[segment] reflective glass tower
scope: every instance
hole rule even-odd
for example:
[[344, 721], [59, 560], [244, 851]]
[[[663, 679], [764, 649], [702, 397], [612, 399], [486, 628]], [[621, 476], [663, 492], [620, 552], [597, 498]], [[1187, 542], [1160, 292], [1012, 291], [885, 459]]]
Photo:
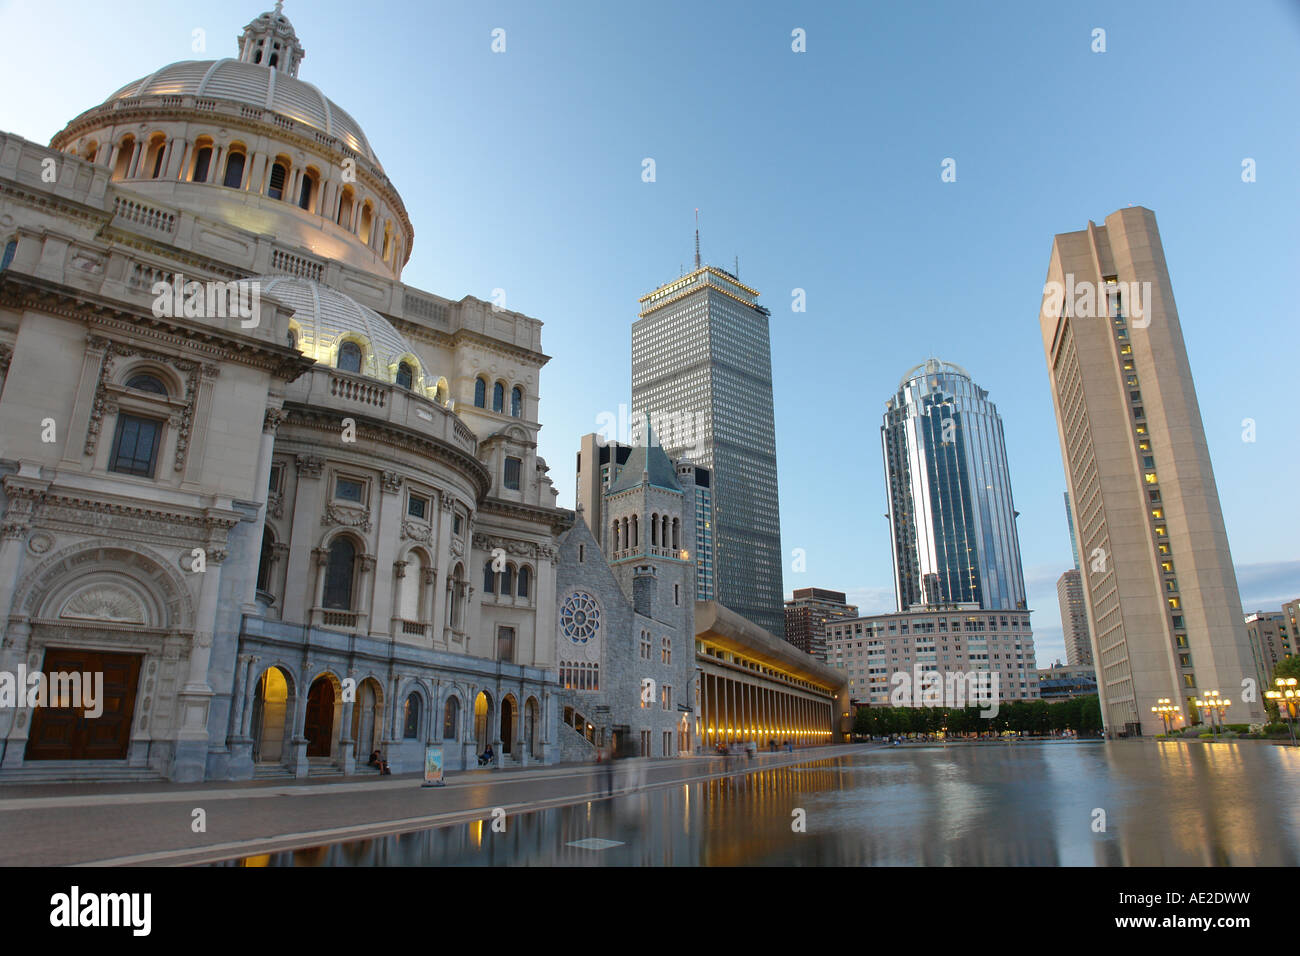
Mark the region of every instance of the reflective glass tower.
[[768, 310], [757, 303], [758, 292], [740, 283], [731, 272], [697, 263], [697, 269], [640, 298], [641, 311], [632, 329], [632, 407], [634, 420], [646, 412], [666, 451], [712, 470], [715, 600], [779, 637], [784, 635], [784, 608]]
[[983, 609], [1026, 609], [1026, 597], [1001, 419], [986, 390], [979, 388], [963, 368], [932, 358], [903, 375], [897, 394], [888, 401], [882, 430], [898, 607], [901, 612], [920, 605], [974, 604]]

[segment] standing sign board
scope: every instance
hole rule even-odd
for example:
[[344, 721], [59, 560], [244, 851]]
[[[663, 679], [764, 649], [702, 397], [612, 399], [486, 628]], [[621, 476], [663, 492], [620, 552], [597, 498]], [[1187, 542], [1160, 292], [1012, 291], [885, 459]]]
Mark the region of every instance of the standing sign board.
[[443, 749], [441, 745], [428, 745], [425, 752], [424, 769], [425, 780], [422, 786], [429, 787], [446, 785], [443, 776]]

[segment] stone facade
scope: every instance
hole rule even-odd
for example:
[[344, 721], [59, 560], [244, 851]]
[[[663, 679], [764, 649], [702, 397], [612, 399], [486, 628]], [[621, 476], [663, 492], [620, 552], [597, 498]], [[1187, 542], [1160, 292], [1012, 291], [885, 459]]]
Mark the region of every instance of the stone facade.
[[[598, 744], [615, 743], [624, 751], [657, 757], [691, 753], [698, 742], [693, 715], [699, 713], [695, 643], [695, 566], [684, 543], [694, 541], [693, 488], [680, 485], [694, 470], [675, 470], [650, 435], [646, 444], [635, 448], [626, 465], [627, 480], [615, 483], [603, 496], [604, 521], [619, 531], [606, 530], [607, 560], [581, 513], [575, 526], [561, 537], [557, 585], [560, 619], [556, 634], [561, 680], [570, 693], [564, 716], [583, 727], [591, 725], [589, 739]], [[662, 485], [651, 484], [651, 468]]]
[[[79, 666], [115, 682], [106, 716], [93, 723], [72, 710], [16, 707], [0, 710], [0, 779], [87, 779], [133, 775], [185, 780], [357, 771], [377, 749], [396, 771], [419, 769], [426, 743], [442, 743], [447, 768], [469, 766], [488, 743], [498, 763], [556, 762], [560, 705], [555, 652], [557, 537], [570, 527], [536, 448], [541, 321], [468, 297], [452, 301], [400, 282], [414, 234], [400, 196], [352, 118], [296, 77], [303, 49], [278, 9], [247, 25], [237, 60], [166, 66], [73, 120], [47, 147], [0, 133], [0, 672]], [[228, 283], [250, 299], [213, 299], [213, 288]]]

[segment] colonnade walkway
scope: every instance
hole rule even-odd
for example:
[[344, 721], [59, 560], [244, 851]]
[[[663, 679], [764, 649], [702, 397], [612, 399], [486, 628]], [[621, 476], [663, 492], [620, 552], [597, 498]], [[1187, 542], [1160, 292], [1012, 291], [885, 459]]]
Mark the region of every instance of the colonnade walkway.
[[[53, 865], [188, 865], [491, 819], [494, 808], [511, 815], [607, 798], [604, 767], [585, 763], [509, 770], [472, 770], [447, 774], [447, 786], [425, 788], [420, 774], [340, 778], [336, 780], [207, 782], [190, 784], [31, 784], [0, 787], [0, 866]], [[615, 761], [614, 793], [674, 786], [783, 766], [811, 763], [884, 746], [880, 744], [844, 744], [727, 757], [708, 754], [688, 757]], [[204, 831], [194, 832], [200, 809]]]

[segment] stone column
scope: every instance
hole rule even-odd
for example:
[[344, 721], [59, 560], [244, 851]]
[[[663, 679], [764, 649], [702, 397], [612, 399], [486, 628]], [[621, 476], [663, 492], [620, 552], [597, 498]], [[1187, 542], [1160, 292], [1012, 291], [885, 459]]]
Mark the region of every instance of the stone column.
[[133, 149], [132, 156], [127, 168], [126, 179], [135, 178], [138, 173], [138, 169], [144, 145], [140, 140], [136, 140], [133, 145]]
[[[403, 512], [401, 496], [403, 478], [400, 473], [384, 469], [381, 473], [381, 491], [378, 507], [377, 537], [374, 559], [379, 567], [390, 568], [394, 566], [400, 546], [399, 535]], [[393, 605], [393, 587], [376, 587], [373, 594], [374, 610], [370, 631], [376, 634], [384, 634], [383, 628], [389, 628], [391, 639], [396, 640], [399, 627], [393, 623], [394, 617], [400, 614], [400, 608]]]
[[309, 679], [311, 667], [303, 667], [302, 673], [303, 686], [296, 686], [291, 718], [286, 707], [286, 720], [291, 720], [289, 745], [288, 764], [293, 769], [295, 777], [300, 779], [308, 776], [309, 762], [306, 754], [308, 740], [305, 736], [305, 712], [310, 689]]
[[433, 607], [430, 620], [432, 626], [431, 631], [436, 644], [446, 647], [448, 626], [447, 607], [447, 590], [446, 583], [450, 578], [454, 561], [450, 551], [450, 533], [454, 501], [450, 495], [439, 493], [437, 497], [438, 509], [436, 516], [436, 527], [431, 541], [432, 549], [433, 570], [443, 569], [444, 586], [436, 587], [433, 596]]
[[[267, 408], [264, 414], [263, 429], [257, 469], [254, 479], [253, 500], [259, 507], [257, 525], [259, 529], [264, 527], [267, 515], [266, 508], [270, 473], [273, 461], [273, 450], [276, 432], [286, 413], [281, 408]], [[242, 602], [244, 613], [257, 615], [261, 612], [256, 602], [257, 575], [251, 575], [246, 586]], [[261, 552], [261, 538], [257, 541], [259, 557]], [[271, 587], [271, 580], [268, 575], [268, 591]], [[280, 606], [283, 611], [283, 598]]]
[[[191, 782], [201, 780], [205, 777], [208, 736], [208, 717], [213, 690], [208, 681], [208, 672], [214, 633], [222, 563], [229, 554], [225, 549], [208, 546], [204, 550], [205, 570], [200, 585], [200, 596], [189, 657], [188, 677], [177, 698], [183, 724], [177, 735], [169, 776], [174, 782]], [[190, 573], [196, 573], [192, 564]]]
[[188, 155], [189, 145], [188, 141], [180, 136], [169, 142], [167, 157], [164, 161], [162, 177], [169, 180], [174, 180], [178, 179], [183, 168], [185, 159]]
[[213, 150], [212, 158], [210, 162], [206, 183], [223, 183], [222, 160], [227, 147], [214, 145]]
[[[351, 699], [344, 698], [342, 705], [340, 718], [342, 725], [340, 729], [339, 746], [339, 762], [344, 774], [350, 776], [356, 773], [356, 767], [355, 740], [351, 737], [352, 723], [352, 717], [355, 706], [355, 696]], [[344, 677], [352, 679], [355, 687], [355, 673], [350, 670]]]
[[254, 742], [249, 735], [249, 726], [256, 689], [251, 684], [253, 664], [257, 658], [249, 654], [241, 654], [236, 658], [235, 675], [235, 684], [231, 707], [232, 725], [227, 744], [230, 751], [230, 772], [233, 779], [249, 779], [253, 773], [252, 751]]
[[314, 575], [311, 560], [316, 543], [320, 518], [323, 511], [325, 483], [322, 479], [323, 459], [313, 455], [301, 454], [296, 457], [297, 472], [293, 500], [293, 520], [290, 535], [290, 552], [285, 594], [282, 605], [282, 619], [309, 622], [313, 609], [319, 607], [322, 581]]
[[[356, 630], [363, 635], [368, 633], [371, 613], [371, 603], [375, 584], [373, 572], [376, 566], [376, 558], [372, 555], [361, 555], [359, 559], [359, 588]], [[324, 576], [322, 573], [322, 589]]]
[[438, 598], [441, 592], [437, 568], [429, 566], [422, 566], [419, 583], [421, 590], [418, 605], [423, 625], [423, 635], [426, 641], [432, 642], [435, 636], [440, 633], [439, 620], [434, 609], [438, 606]]

